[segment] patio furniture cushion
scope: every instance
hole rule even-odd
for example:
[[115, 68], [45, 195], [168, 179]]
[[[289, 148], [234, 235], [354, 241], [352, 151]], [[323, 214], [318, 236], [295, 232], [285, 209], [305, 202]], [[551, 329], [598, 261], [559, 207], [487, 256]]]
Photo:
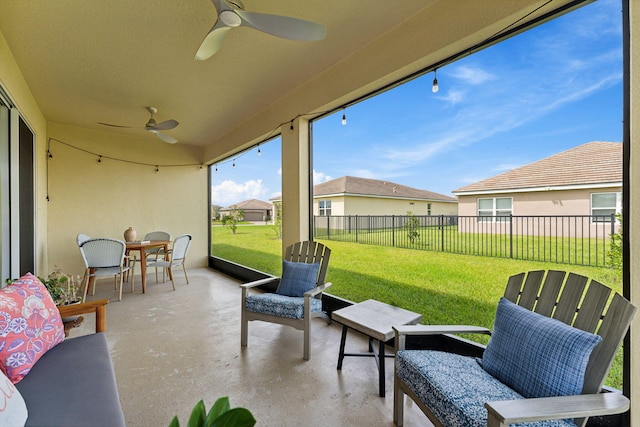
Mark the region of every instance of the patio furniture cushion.
[[525, 397], [544, 397], [581, 394], [584, 381], [585, 370], [592, 351], [601, 340], [600, 336], [583, 331], [551, 318], [541, 315], [501, 298], [497, 309], [493, 333], [485, 351], [482, 362], [483, 368], [490, 374]]
[[[272, 293], [264, 293], [262, 294], [253, 294], [246, 297], [245, 309], [254, 312], [296, 319], [302, 319], [304, 316], [304, 297], [293, 297]], [[316, 312], [322, 310], [322, 302], [320, 299], [310, 298], [311, 304], [311, 311]]]
[[316, 287], [318, 271], [320, 264], [316, 263], [294, 262], [283, 260], [283, 267], [282, 276], [276, 292], [277, 294], [294, 297], [302, 297], [304, 293]]
[[22, 396], [10, 379], [0, 372], [0, 419], [4, 425], [11, 426], [23, 426], [27, 420], [28, 412], [25, 402]]
[[[511, 389], [487, 373], [478, 363], [475, 358], [445, 352], [417, 350], [399, 350], [396, 355], [396, 374], [433, 412], [446, 426], [472, 427], [486, 427], [487, 412], [483, 404], [488, 401], [523, 399], [522, 395]], [[575, 424], [567, 420], [529, 423], [525, 427], [575, 427]]]
[[122, 410], [108, 344], [105, 333], [93, 333], [68, 339], [46, 353], [34, 366], [31, 371], [17, 386], [24, 398], [30, 415], [25, 426], [63, 426], [67, 427], [94, 426], [126, 426]]
[[64, 340], [64, 327], [58, 310], [48, 291], [39, 279], [28, 272], [15, 282], [0, 290], [0, 368], [14, 384], [20, 381], [46, 352]]

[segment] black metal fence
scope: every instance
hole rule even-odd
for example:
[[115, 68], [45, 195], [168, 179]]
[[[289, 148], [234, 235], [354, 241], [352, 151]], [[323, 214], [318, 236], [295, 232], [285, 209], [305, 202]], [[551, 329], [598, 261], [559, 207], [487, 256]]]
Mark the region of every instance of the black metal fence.
[[619, 225], [613, 215], [603, 216], [465, 216], [449, 215], [431, 216], [397, 215], [380, 216], [370, 215], [351, 215], [347, 216], [314, 216], [314, 234], [316, 238], [357, 243], [453, 253], [592, 266], [609, 266], [607, 255], [610, 244], [610, 236], [618, 231]]

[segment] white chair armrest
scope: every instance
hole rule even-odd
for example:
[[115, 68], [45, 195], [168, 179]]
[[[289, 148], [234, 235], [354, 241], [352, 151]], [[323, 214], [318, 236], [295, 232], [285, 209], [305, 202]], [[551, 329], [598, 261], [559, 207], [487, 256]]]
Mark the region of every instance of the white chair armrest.
[[273, 276], [275, 277], [269, 277], [240, 285], [241, 288], [246, 289], [252, 288], [258, 286], [270, 283], [279, 279], [280, 278]]
[[628, 398], [619, 393], [600, 393], [572, 396], [566, 396], [490, 402], [485, 403], [488, 413], [488, 427], [508, 426], [513, 423], [533, 422], [538, 421], [608, 415], [622, 413], [628, 410], [630, 405]]
[[314, 289], [308, 291], [304, 293], [304, 297], [312, 297], [321, 293], [332, 285], [332, 283], [331, 282], [327, 282], [314, 288]]

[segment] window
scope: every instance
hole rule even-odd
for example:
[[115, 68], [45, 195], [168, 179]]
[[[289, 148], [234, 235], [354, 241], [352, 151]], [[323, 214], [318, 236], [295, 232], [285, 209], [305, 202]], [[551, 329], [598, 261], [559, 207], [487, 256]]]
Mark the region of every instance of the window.
[[319, 203], [319, 215], [322, 216], [330, 216], [331, 214], [331, 200], [320, 200]]
[[591, 208], [592, 222], [611, 222], [611, 215], [613, 214], [620, 213], [622, 209], [622, 192], [610, 192], [606, 193], [591, 193]]
[[432, 207], [432, 205], [433, 204], [429, 203], [427, 205], [427, 215], [430, 216], [432, 215], [431, 211]]
[[512, 198], [508, 197], [501, 198], [478, 198], [478, 212], [479, 220], [488, 222], [505, 221], [507, 218], [501, 219], [495, 217], [509, 217], [512, 213]]

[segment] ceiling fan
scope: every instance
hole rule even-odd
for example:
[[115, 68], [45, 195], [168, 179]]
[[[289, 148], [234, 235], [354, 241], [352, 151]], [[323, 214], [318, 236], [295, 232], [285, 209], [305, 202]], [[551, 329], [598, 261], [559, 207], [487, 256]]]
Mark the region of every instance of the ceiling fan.
[[179, 125], [178, 121], [172, 119], [157, 123], [153, 115], [157, 113], [157, 108], [153, 107], [147, 107], [147, 109], [151, 115], [150, 118], [144, 127], [127, 126], [98, 122], [99, 124], [112, 127], [138, 129], [144, 129], [156, 135], [157, 137], [170, 144], [174, 144], [178, 142], [178, 140], [169, 135], [162, 133], [161, 131], [173, 129]]
[[195, 56], [195, 60], [206, 60], [218, 51], [228, 31], [235, 27], [249, 27], [282, 38], [301, 41], [323, 40], [325, 36], [325, 29], [323, 25], [291, 17], [245, 11], [242, 3], [238, 0], [211, 0], [218, 13], [216, 22], [201, 44]]

